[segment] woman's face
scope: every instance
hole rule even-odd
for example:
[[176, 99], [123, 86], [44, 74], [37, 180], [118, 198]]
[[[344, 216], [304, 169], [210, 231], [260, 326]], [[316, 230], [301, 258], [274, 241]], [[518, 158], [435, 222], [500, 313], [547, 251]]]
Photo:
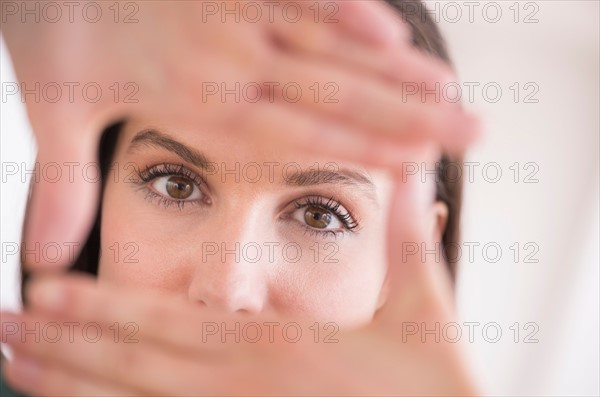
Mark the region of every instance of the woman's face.
[[299, 153], [285, 152], [279, 147], [243, 140], [234, 134], [213, 133], [209, 131], [172, 130], [156, 125], [132, 121], [126, 125], [120, 136], [113, 159], [113, 172], [107, 179], [102, 208], [99, 280], [178, 296], [207, 307], [228, 312], [270, 312], [353, 326], [368, 322], [385, 300], [386, 257], [385, 244], [386, 218], [392, 186], [390, 176], [385, 172]]

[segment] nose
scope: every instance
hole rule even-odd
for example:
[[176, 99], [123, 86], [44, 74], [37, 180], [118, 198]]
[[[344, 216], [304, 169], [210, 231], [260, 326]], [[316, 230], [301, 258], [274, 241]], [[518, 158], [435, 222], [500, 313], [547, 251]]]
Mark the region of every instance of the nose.
[[205, 224], [206, 230], [215, 230], [210, 241], [205, 240], [197, 245], [198, 249], [194, 255], [195, 267], [193, 277], [189, 286], [188, 296], [190, 300], [218, 311], [233, 312], [259, 313], [263, 310], [267, 297], [267, 280], [269, 268], [268, 258], [264, 254], [265, 245], [251, 237], [265, 235], [260, 233], [263, 227], [250, 219], [243, 222], [238, 214], [235, 222], [223, 222], [213, 227]]

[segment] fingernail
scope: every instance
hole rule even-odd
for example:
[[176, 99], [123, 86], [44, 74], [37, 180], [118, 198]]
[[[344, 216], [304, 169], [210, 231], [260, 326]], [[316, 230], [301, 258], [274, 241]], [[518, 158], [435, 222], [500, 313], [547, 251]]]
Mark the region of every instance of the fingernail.
[[411, 36], [410, 29], [397, 15], [395, 11], [385, 4], [380, 5], [376, 4], [368, 4], [368, 6], [358, 3], [358, 8], [352, 11], [360, 11], [360, 16], [353, 13], [349, 15], [342, 14], [339, 18], [348, 17], [344, 20], [349, 24], [354, 25], [353, 28], [369, 36], [369, 39], [375, 43], [387, 47], [397, 46], [400, 40], [409, 40]]
[[397, 45], [400, 40], [406, 39], [410, 36], [406, 27], [402, 25], [402, 22], [387, 15], [383, 15], [382, 13], [372, 13], [368, 21], [373, 35], [373, 39], [378, 40], [387, 45]]
[[27, 290], [27, 295], [32, 305], [52, 311], [58, 311], [64, 307], [65, 299], [65, 292], [61, 282], [54, 278], [33, 280]]

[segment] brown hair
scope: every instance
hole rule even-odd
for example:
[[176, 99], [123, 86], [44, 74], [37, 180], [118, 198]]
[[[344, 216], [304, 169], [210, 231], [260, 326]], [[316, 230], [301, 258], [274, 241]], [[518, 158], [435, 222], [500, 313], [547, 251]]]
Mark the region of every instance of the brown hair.
[[[443, 201], [449, 208], [447, 223], [442, 238], [442, 254], [448, 265], [450, 274], [454, 278], [456, 270], [456, 258], [450, 258], [447, 251], [449, 247], [454, 246], [459, 243], [459, 225], [462, 197], [462, 178], [449, 178], [446, 171], [451, 163], [459, 173], [462, 173], [462, 158], [454, 158], [444, 155], [438, 165], [437, 192], [437, 200]], [[418, 0], [386, 0], [386, 2], [399, 12], [404, 22], [408, 23], [412, 32], [412, 42], [413, 46], [441, 60], [450, 66], [452, 64], [447, 52], [446, 45], [437, 26], [428, 13], [423, 3]], [[97, 275], [100, 252], [100, 230], [101, 208], [100, 204], [94, 224], [86, 242], [70, 270]], [[118, 123], [106, 129], [100, 141], [99, 150], [100, 167], [103, 179], [105, 180], [111, 164], [114, 151], [122, 123]], [[22, 282], [21, 297], [25, 305], [24, 287], [28, 279], [28, 274], [21, 265]], [[23, 264], [23, 255], [20, 260]]]

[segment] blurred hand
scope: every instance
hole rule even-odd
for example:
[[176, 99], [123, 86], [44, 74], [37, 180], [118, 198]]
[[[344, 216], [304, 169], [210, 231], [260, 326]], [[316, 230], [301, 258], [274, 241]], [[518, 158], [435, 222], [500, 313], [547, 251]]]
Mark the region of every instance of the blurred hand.
[[[150, 116], [176, 128], [183, 125], [234, 133], [279, 144], [290, 143], [298, 148], [372, 164], [389, 165], [399, 161], [398, 147], [416, 139], [434, 137], [449, 147], [458, 145], [472, 133], [475, 123], [455, 105], [403, 97], [402, 83], [443, 83], [453, 78], [446, 66], [421, 54], [411, 47], [408, 27], [380, 1], [321, 1], [318, 14], [313, 2], [294, 2], [303, 7], [299, 22], [291, 22], [279, 12], [285, 2], [279, 2], [271, 21], [269, 9], [262, 10], [263, 17], [256, 23], [224, 16], [213, 8], [226, 3], [194, 1], [127, 2], [134, 5], [133, 23], [115, 23], [106, 3], [103, 18], [95, 24], [78, 19], [72, 24], [65, 16], [58, 23], [44, 22], [35, 23], [30, 15], [23, 24], [13, 10], [3, 8], [2, 32], [12, 57], [17, 76], [25, 91], [51, 83], [61, 86], [64, 92], [93, 83], [89, 93], [53, 103], [26, 93], [26, 105], [39, 148], [37, 161], [40, 168], [51, 163], [85, 165], [96, 161], [97, 144], [102, 131], [108, 124], [132, 115]], [[33, 187], [25, 230], [25, 244], [83, 243], [95, 214], [99, 185], [85, 180], [81, 171], [68, 176], [66, 165], [59, 181], [40, 180]], [[236, 81], [243, 85], [251, 83], [264, 89], [266, 83], [286, 84], [292, 82], [304, 88], [303, 94], [294, 104], [279, 95], [262, 95], [256, 103], [214, 93], [214, 88], [235, 87]], [[55, 263], [30, 263], [28, 269], [66, 267], [69, 258], [63, 257]], [[244, 2], [227, 2], [229, 9], [244, 6]], [[99, 85], [103, 93], [96, 102], [95, 89]], [[336, 101], [327, 101], [324, 97], [333, 93]], [[319, 83], [314, 93], [309, 88]]]

